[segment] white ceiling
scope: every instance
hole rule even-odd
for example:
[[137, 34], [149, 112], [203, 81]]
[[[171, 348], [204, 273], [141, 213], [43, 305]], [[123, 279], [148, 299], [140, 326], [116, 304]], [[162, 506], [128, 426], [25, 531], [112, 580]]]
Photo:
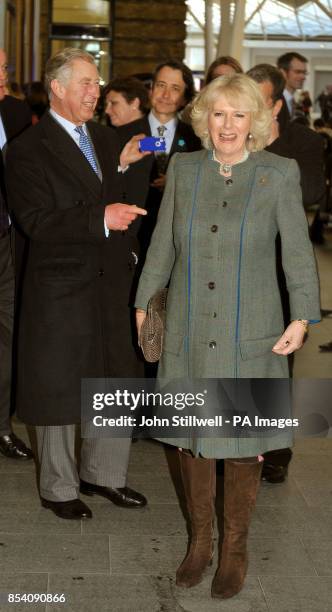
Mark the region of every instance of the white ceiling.
[[[245, 38], [272, 40], [278, 39], [309, 40], [332, 40], [332, 0], [282, 0], [246, 0], [246, 15]], [[203, 31], [199, 24], [204, 25], [205, 0], [187, 0], [187, 4], [192, 14], [188, 13], [186, 22], [188, 34]], [[220, 17], [219, 2], [214, 2], [214, 29], [217, 34], [220, 27]]]

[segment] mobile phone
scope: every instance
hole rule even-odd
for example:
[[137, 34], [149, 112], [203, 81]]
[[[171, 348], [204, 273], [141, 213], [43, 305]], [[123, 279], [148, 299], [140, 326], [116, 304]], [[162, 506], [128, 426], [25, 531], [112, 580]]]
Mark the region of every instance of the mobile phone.
[[142, 152], [148, 151], [155, 152], [155, 151], [166, 152], [166, 143], [164, 138], [160, 137], [146, 137], [139, 141], [139, 150]]

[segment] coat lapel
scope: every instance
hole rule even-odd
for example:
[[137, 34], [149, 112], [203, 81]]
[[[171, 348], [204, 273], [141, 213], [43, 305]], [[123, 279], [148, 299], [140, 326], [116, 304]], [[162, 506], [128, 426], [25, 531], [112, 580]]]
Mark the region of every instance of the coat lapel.
[[178, 121], [171, 148], [169, 156], [171, 157], [174, 153], [179, 152], [187, 152], [188, 148], [185, 137], [183, 133], [182, 126], [183, 125], [181, 121]]
[[93, 195], [99, 197], [101, 193], [101, 183], [98, 177], [74, 141], [67, 133], [52, 117], [49, 113], [46, 113], [40, 123], [43, 123], [43, 127], [45, 136], [42, 140], [44, 145], [52, 155], [55, 155], [73, 174], [77, 176], [80, 180]]

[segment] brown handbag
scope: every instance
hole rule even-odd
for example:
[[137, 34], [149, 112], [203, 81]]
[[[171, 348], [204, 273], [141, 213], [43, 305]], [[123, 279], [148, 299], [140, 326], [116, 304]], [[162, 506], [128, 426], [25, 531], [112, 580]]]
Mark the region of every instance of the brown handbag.
[[142, 350], [145, 360], [151, 363], [157, 362], [160, 358], [162, 352], [164, 332], [166, 309], [167, 289], [161, 289], [148, 301], [147, 313], [140, 332], [139, 344]]

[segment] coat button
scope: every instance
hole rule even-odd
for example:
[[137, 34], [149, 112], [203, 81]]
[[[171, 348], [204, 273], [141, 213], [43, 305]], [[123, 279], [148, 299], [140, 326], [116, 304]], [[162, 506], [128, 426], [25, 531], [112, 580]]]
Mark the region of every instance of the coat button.
[[103, 269], [99, 269], [98, 274], [99, 278], [100, 277], [104, 275], [104, 270]]
[[228, 203], [227, 201], [223, 201], [222, 204], [223, 207], [227, 207]]
[[215, 233], [216, 232], [218, 231], [218, 225], [215, 225], [215, 224], [211, 226], [211, 232]]
[[211, 341], [210, 343], [209, 341], [209, 348], [213, 348], [212, 349], [216, 348], [216, 343], [215, 341]]
[[212, 281], [208, 283], [208, 288], [211, 290], [215, 288], [215, 282], [212, 282]]

